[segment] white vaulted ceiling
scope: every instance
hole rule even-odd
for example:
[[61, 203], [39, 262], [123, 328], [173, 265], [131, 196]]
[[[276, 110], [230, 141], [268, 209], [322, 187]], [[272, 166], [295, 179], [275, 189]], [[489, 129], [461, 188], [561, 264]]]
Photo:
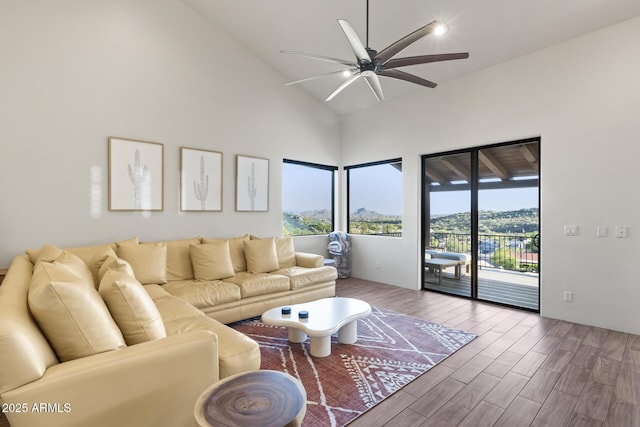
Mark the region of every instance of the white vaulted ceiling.
[[[441, 53], [469, 52], [469, 59], [411, 66], [402, 70], [441, 84], [461, 76], [576, 37], [640, 15], [640, 1], [632, 0], [369, 0], [369, 46], [379, 51], [432, 20], [448, 23], [449, 31], [442, 39], [429, 35], [410, 46], [396, 57]], [[283, 74], [283, 83], [341, 69], [339, 65], [280, 53], [282, 49], [353, 60], [353, 53], [336, 19], [347, 19], [365, 44], [366, 34], [366, 0], [181, 0]], [[378, 102], [364, 81], [359, 80], [326, 104], [339, 114], [346, 114], [366, 108]], [[416, 91], [431, 91], [435, 90], [402, 81], [381, 77], [386, 101]], [[303, 89], [322, 101], [341, 83], [344, 77], [334, 76], [300, 84]], [[240, 78], [250, 79], [253, 70], [237, 70]], [[224, 67], [224, 58], [219, 58], [220, 64]]]

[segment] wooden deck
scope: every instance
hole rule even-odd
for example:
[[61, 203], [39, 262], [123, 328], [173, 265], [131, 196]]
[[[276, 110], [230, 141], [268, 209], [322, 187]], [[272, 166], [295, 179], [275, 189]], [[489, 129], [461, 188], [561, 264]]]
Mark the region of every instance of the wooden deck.
[[[506, 270], [490, 269], [479, 269], [478, 280], [478, 299], [501, 303], [538, 311], [539, 307], [538, 273], [524, 273]], [[471, 275], [466, 275], [457, 280], [454, 276], [454, 268], [449, 268], [444, 271], [441, 285], [438, 284], [438, 277], [432, 272], [425, 272], [425, 278], [424, 289], [449, 293], [455, 295], [470, 296], [470, 285]]]

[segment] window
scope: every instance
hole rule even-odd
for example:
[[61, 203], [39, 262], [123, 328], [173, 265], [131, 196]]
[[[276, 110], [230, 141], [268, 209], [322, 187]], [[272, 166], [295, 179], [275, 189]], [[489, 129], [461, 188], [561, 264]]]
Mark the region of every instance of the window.
[[306, 235], [327, 234], [333, 232], [334, 206], [334, 174], [338, 167], [283, 159], [282, 182], [283, 187], [282, 196], [283, 224], [283, 235], [291, 235], [295, 236]]
[[352, 234], [363, 234], [398, 237], [402, 237], [402, 159], [389, 160], [346, 167], [347, 173], [348, 199], [348, 232]]

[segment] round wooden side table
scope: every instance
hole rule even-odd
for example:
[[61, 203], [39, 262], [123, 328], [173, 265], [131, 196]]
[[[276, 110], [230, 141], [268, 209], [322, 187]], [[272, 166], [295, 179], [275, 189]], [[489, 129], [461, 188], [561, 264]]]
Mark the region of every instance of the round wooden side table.
[[244, 427], [299, 427], [306, 413], [306, 392], [300, 381], [283, 372], [270, 370], [258, 370], [238, 374], [228, 377], [208, 387], [197, 399], [194, 410], [194, 416], [200, 427], [207, 427], [213, 426]]

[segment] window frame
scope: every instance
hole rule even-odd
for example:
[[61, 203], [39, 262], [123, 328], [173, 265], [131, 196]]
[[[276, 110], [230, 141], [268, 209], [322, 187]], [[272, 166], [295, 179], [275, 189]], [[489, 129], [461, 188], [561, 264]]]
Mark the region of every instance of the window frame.
[[[335, 166], [295, 160], [283, 158], [282, 164], [289, 164], [308, 167], [327, 171], [331, 172], [331, 210], [331, 231], [335, 230], [335, 178], [336, 172], [340, 169], [336, 166]], [[292, 237], [303, 236], [317, 236], [323, 234], [291, 234]], [[284, 216], [285, 210], [281, 205], [282, 211], [282, 224], [284, 227]], [[282, 181], [284, 183], [284, 175]]]
[[[347, 233], [351, 233], [351, 195], [351, 176], [350, 171], [354, 169], [358, 169], [366, 167], [376, 166], [388, 164], [398, 163], [402, 164], [404, 158], [400, 157], [396, 158], [378, 161], [364, 163], [346, 166], [343, 167], [346, 173], [346, 211]], [[388, 236], [380, 234], [359, 234], [357, 235], [384, 237], [402, 237], [402, 231], [400, 236]], [[401, 222], [404, 223], [404, 215], [401, 215]]]

